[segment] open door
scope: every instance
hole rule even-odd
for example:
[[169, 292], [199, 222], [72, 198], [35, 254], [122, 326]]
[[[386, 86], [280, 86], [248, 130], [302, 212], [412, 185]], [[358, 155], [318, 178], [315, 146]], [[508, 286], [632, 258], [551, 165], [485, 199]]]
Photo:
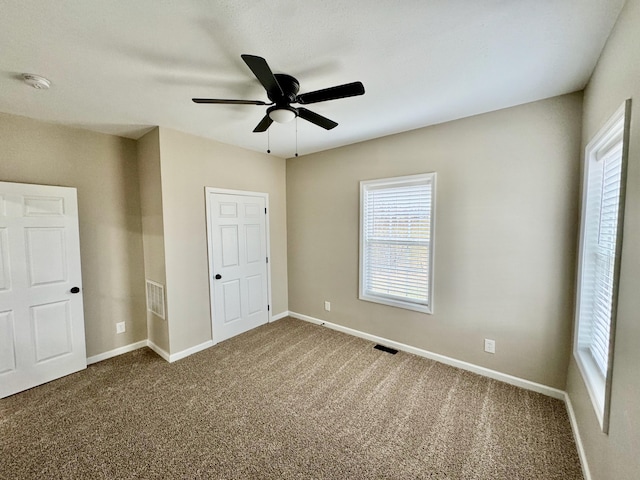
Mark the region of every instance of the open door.
[[80, 370], [86, 368], [86, 352], [84, 330], [77, 201], [76, 188], [46, 186], [0, 182], [0, 398], [5, 397]]

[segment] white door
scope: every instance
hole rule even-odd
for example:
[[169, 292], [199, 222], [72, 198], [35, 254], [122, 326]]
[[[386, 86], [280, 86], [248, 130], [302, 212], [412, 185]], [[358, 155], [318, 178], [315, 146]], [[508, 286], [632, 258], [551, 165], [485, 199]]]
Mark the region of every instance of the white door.
[[4, 397], [86, 368], [86, 354], [81, 283], [80, 256], [76, 189], [70, 188], [0, 182], [0, 398]]
[[269, 314], [266, 194], [240, 194], [218, 193], [208, 187], [207, 195], [210, 270], [213, 340], [219, 342], [268, 322]]

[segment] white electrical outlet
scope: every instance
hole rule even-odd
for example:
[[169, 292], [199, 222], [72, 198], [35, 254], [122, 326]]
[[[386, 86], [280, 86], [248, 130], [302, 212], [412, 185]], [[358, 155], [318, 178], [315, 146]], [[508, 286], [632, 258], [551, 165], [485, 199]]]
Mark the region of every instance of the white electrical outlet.
[[126, 327], [125, 322], [118, 322], [116, 325], [116, 333], [118, 334], [123, 333], [126, 331]]
[[489, 339], [485, 339], [484, 342], [484, 351], [488, 353], [494, 354], [495, 352], [495, 340]]
[[331, 309], [331, 305], [329, 301], [325, 301], [324, 303], [324, 307], [325, 311], [330, 311]]

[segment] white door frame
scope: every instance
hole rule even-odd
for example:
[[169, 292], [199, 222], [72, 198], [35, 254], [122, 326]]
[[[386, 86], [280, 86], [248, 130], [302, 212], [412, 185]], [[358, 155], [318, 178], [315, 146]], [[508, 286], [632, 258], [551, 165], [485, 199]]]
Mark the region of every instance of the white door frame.
[[214, 273], [213, 256], [212, 228], [210, 215], [211, 209], [210, 194], [229, 194], [234, 195], [260, 197], [264, 198], [266, 207], [265, 228], [267, 256], [269, 260], [267, 264], [267, 287], [268, 303], [269, 307], [268, 311], [268, 323], [272, 322], [273, 311], [270, 307], [272, 305], [271, 290], [271, 264], [270, 241], [270, 218], [269, 193], [238, 190], [225, 189], [214, 187], [205, 187], [205, 209], [207, 236], [208, 270], [208, 275], [210, 299], [210, 317], [212, 332], [212, 339], [214, 346], [219, 340], [215, 338], [214, 317], [214, 282], [212, 281]]

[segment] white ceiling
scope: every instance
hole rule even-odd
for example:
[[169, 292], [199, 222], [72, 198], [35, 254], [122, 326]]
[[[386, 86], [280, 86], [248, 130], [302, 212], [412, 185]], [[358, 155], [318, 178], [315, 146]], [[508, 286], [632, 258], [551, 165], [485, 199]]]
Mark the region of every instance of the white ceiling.
[[[311, 105], [307, 108], [340, 123], [330, 132], [298, 119], [298, 152], [305, 154], [579, 90], [585, 86], [625, 0], [310, 0], [216, 0], [2, 0], [0, 10], [0, 111], [137, 139], [155, 124], [258, 151], [267, 149], [267, 133], [252, 133], [267, 107], [247, 105], [195, 105], [191, 97], [267, 100], [266, 93], [239, 56], [244, 53], [265, 57], [273, 71], [295, 76], [301, 83], [301, 93], [359, 80], [364, 83], [366, 95]], [[269, 131], [272, 154], [284, 157], [294, 156], [296, 124], [273, 124]], [[38, 92], [20, 81], [22, 72], [43, 75], [52, 82], [52, 89]]]

